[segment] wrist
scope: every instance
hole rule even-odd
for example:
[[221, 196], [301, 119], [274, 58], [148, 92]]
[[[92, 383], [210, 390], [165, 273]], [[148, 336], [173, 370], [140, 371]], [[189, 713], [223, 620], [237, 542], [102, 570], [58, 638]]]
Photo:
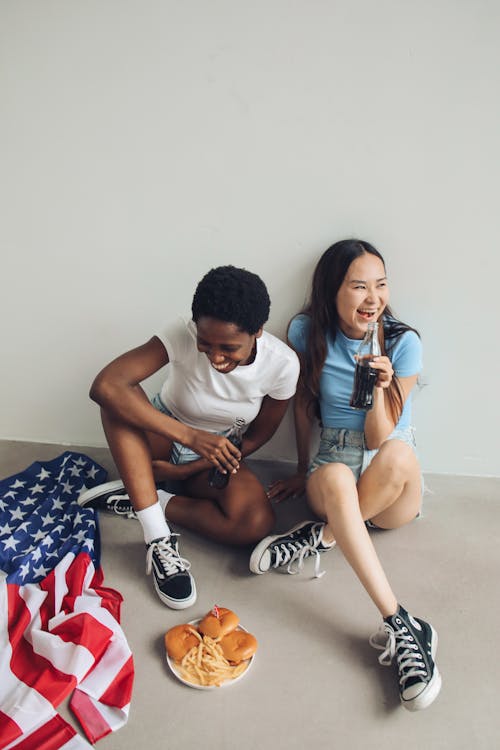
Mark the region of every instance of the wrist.
[[194, 441], [195, 433], [194, 429], [182, 423], [178, 423], [181, 428], [179, 431], [178, 436], [173, 438], [175, 441], [187, 446], [192, 446]]

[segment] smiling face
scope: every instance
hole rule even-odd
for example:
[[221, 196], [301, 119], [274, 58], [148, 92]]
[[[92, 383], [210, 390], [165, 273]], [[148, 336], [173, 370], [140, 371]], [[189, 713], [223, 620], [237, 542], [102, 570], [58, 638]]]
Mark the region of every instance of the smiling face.
[[353, 261], [349, 267], [337, 294], [336, 301], [336, 306], [339, 318], [339, 326], [346, 336], [353, 339], [361, 339], [366, 332], [368, 322], [378, 321], [389, 301], [389, 292], [386, 274], [383, 262], [376, 256], [370, 253], [365, 253]]
[[255, 334], [249, 334], [234, 324], [209, 317], [201, 317], [197, 322], [197, 350], [206, 354], [213, 368], [222, 374], [227, 374], [239, 366], [250, 364], [255, 359], [255, 351], [256, 339], [262, 335], [262, 328]]

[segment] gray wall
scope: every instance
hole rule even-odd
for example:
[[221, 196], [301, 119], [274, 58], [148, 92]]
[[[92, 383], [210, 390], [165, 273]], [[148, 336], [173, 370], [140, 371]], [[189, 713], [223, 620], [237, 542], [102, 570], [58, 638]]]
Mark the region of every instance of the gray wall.
[[[269, 331], [283, 336], [288, 318], [302, 305], [312, 270], [321, 252], [336, 239], [356, 235], [375, 243], [385, 255], [396, 313], [421, 331], [425, 349], [424, 387], [415, 400], [415, 421], [424, 471], [499, 476], [497, 452], [498, 378], [490, 369], [498, 362], [499, 263], [496, 243], [498, 235], [500, 4], [478, 0], [356, 0], [185, 0], [4, 1], [0, 3], [2, 185], [0, 235], [2, 256], [0, 438], [104, 445], [97, 409], [86, 397], [94, 373], [113, 356], [146, 340], [172, 315], [188, 314], [195, 284], [210, 266], [228, 263], [248, 267], [266, 279], [273, 302]], [[295, 458], [290, 416], [274, 440], [259, 453], [261, 458]]]

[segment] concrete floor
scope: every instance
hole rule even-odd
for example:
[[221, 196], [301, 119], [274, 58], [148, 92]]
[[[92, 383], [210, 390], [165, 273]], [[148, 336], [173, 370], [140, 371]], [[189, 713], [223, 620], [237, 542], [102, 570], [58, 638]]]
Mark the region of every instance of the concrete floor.
[[[400, 747], [410, 750], [494, 750], [500, 747], [500, 721], [497, 700], [500, 678], [499, 639], [500, 605], [497, 579], [500, 566], [498, 535], [500, 512], [500, 479], [436, 475], [428, 475], [423, 518], [404, 528], [393, 532], [371, 532], [398, 599], [415, 614], [431, 621], [439, 634], [438, 664], [444, 681], [441, 694], [428, 710], [413, 714], [400, 707], [395, 672], [378, 664], [377, 653], [368, 644], [368, 636], [379, 627], [379, 616], [337, 549], [320, 559], [327, 572], [322, 579], [312, 579], [312, 560], [299, 577], [273, 572], [257, 577], [248, 572], [248, 551], [221, 547], [183, 531], [180, 551], [191, 561], [199, 598], [193, 608], [179, 613], [162, 606], [145, 574], [145, 552], [138, 522], [101, 514], [102, 560], [106, 585], [118, 589], [124, 597], [121, 621], [135, 658], [136, 679], [128, 726], [97, 744], [103, 750], [136, 750], [142, 747], [175, 750], [255, 750], [302, 750], [308, 747], [342, 750]], [[185, 687], [170, 674], [164, 655], [163, 634], [173, 625], [202, 615], [216, 603], [235, 610], [260, 643], [252, 670], [236, 685], [207, 692]], [[0, 443], [0, 477], [10, 476], [37, 460], [51, 459], [71, 447], [5, 441]], [[279, 530], [309, 515], [302, 501], [277, 506]], [[265, 483], [291, 469], [266, 462], [253, 463]], [[109, 469], [111, 479], [117, 476], [106, 449], [76, 447]]]

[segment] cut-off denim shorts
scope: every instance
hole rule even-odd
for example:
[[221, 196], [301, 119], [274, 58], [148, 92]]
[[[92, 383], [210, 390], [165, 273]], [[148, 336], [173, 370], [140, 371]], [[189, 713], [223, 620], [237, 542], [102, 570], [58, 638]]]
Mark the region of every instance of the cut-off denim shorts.
[[[189, 463], [202, 457], [189, 448], [177, 442], [173, 442], [171, 451], [170, 462], [177, 465]], [[174, 419], [177, 419], [161, 400], [159, 392], [150, 399], [150, 403], [159, 411]], [[224, 435], [228, 434], [231, 428], [227, 430], [215, 434], [219, 434]]]
[[[369, 450], [365, 446], [364, 432], [339, 428], [322, 428], [320, 435], [320, 441], [317, 454], [311, 463], [308, 472], [308, 476], [322, 465], [336, 462], [346, 464], [353, 473], [356, 482], [369, 465], [377, 453], [378, 449]], [[417, 456], [414, 428], [410, 426], [406, 428], [397, 428], [388, 436], [387, 440], [398, 439], [409, 445]], [[367, 528], [376, 529], [380, 528], [370, 520], [366, 520]], [[421, 492], [423, 496], [425, 488], [423, 476], [421, 476]], [[417, 518], [422, 514], [418, 513]]]
[[[311, 463], [308, 471], [309, 475], [322, 465], [335, 462], [347, 465], [352, 471], [357, 482], [362, 474], [370, 464], [379, 449], [368, 450], [365, 446], [364, 431], [325, 427], [321, 429], [318, 451]], [[417, 455], [414, 428], [410, 426], [406, 428], [397, 428], [388, 436], [387, 440], [398, 439], [409, 445]]]

